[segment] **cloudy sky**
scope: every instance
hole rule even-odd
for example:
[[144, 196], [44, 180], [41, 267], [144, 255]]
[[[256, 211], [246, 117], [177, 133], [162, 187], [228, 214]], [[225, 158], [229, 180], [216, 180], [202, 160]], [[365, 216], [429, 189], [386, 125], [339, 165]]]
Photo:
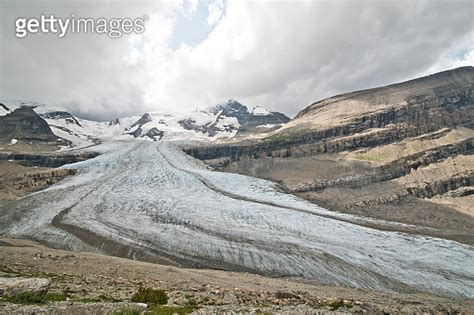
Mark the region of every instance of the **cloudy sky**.
[[[474, 65], [474, 2], [470, 0], [418, 0], [290, 1], [194, 0], [172, 1], [58, 1], [0, 0], [0, 100], [21, 99], [63, 106], [81, 117], [107, 119], [154, 110], [184, 111], [208, 107], [232, 98], [250, 106], [258, 105], [293, 115], [313, 101], [339, 93], [396, 82], [463, 65]], [[19, 17], [39, 17], [40, 14], [53, 14], [58, 17], [69, 17], [74, 13], [77, 17], [106, 18], [146, 18], [145, 33], [125, 35], [117, 40], [102, 34], [68, 34], [62, 38], [52, 34], [31, 34], [21, 39], [15, 37], [15, 20]]]

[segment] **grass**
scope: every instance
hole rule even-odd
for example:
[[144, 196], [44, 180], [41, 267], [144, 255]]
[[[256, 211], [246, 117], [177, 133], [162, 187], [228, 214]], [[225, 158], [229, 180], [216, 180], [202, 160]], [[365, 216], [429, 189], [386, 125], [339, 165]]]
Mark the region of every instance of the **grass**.
[[357, 156], [356, 154], [356, 159], [360, 160], [369, 161], [379, 161], [380, 159], [376, 157], [371, 156], [363, 154], [358, 154]]
[[188, 298], [188, 300], [186, 304], [186, 306], [195, 307], [199, 304], [198, 303], [196, 299], [192, 298]]
[[149, 309], [149, 311], [145, 314], [156, 315], [170, 315], [177, 314], [181, 315], [190, 313], [197, 309], [199, 307], [195, 306], [170, 306], [156, 305], [152, 305]]
[[12, 303], [17, 304], [44, 304], [48, 302], [65, 301], [67, 297], [64, 293], [53, 293], [43, 294], [35, 292], [23, 292], [12, 296], [3, 298], [3, 301]]
[[337, 300], [328, 304], [328, 305], [331, 309], [331, 311], [333, 311], [337, 310], [342, 307], [345, 307], [349, 309], [353, 307], [353, 304], [349, 303], [345, 303], [344, 300]]
[[108, 302], [113, 302], [113, 303], [117, 302], [121, 302], [123, 300], [113, 298], [102, 294], [94, 298], [88, 298], [72, 299], [77, 302], [88, 303]]
[[63, 275], [61, 275], [52, 273], [42, 272], [27, 272], [16, 270], [4, 265], [0, 265], [0, 272], [5, 273], [1, 276], [4, 277], [13, 278], [20, 277], [24, 277], [28, 278], [32, 277], [45, 278], [49, 278], [59, 282], [64, 282], [73, 276], [61, 274]]
[[15, 270], [14, 270], [8, 266], [2, 265], [0, 265], [0, 272], [7, 273], [11, 273], [15, 274], [16, 273]]
[[168, 298], [167, 293], [163, 290], [158, 290], [150, 288], [141, 288], [132, 296], [131, 301], [137, 303], [155, 304], [162, 305], [167, 303], [168, 302]]
[[122, 309], [114, 312], [113, 315], [139, 315], [142, 313], [139, 310], [130, 308], [124, 308]]
[[264, 143], [270, 145], [280, 145], [291, 144], [295, 142], [301, 141], [305, 135], [310, 134], [310, 132], [298, 131], [293, 131], [291, 132], [281, 132], [274, 134], [269, 137], [264, 139]]
[[[131, 301], [137, 303], [145, 303], [149, 306], [146, 314], [153, 315], [159, 315], [186, 314], [190, 313], [199, 308], [198, 303], [192, 295], [185, 295], [188, 300], [185, 306], [169, 306], [163, 305], [168, 303], [168, 296], [165, 290], [159, 290], [151, 288], [141, 288], [132, 296]], [[127, 313], [123, 312], [118, 314], [129, 315], [133, 315], [137, 313]]]

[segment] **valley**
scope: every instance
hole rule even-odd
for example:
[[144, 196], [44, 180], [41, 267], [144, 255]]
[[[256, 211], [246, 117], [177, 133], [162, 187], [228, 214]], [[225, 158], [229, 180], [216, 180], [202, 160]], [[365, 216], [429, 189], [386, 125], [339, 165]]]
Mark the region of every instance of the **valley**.
[[[233, 99], [209, 109], [182, 114], [157, 112], [99, 122], [78, 118], [62, 109], [52, 109], [46, 105], [19, 101], [2, 103], [0, 145], [0, 234], [6, 242], [22, 242], [13, 239], [25, 239], [58, 251], [86, 252], [90, 255], [107, 255], [156, 264], [163, 268], [191, 268], [196, 275], [217, 270], [225, 275], [236, 273], [252, 277], [279, 278], [300, 284], [309, 283], [343, 289], [417, 296], [421, 293], [470, 302], [474, 297], [474, 215], [472, 207], [473, 151], [473, 112], [472, 66], [390, 86], [350, 93], [314, 103], [293, 118], [258, 107], [250, 109]], [[0, 263], [11, 259], [0, 254]]]
[[279, 192], [273, 183], [251, 177], [208, 170], [202, 163], [188, 156], [171, 142], [154, 142], [126, 140], [107, 142], [94, 148], [103, 154], [95, 158], [66, 166], [77, 170], [77, 174], [47, 189], [1, 207], [1, 230], [10, 237], [26, 237], [54, 247], [77, 250], [95, 250], [130, 258], [179, 266], [243, 271], [275, 276], [295, 277], [364, 288], [401, 291], [422, 290], [446, 294], [463, 295], [473, 291], [474, 271], [470, 263], [474, 257], [470, 247], [446, 240], [377, 230], [361, 226], [358, 222], [366, 219], [332, 212], [294, 196]]

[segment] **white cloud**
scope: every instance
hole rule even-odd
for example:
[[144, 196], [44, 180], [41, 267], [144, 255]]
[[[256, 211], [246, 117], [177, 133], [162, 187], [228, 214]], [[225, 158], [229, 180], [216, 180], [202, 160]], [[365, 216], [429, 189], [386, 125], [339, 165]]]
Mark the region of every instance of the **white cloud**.
[[[24, 4], [20, 1], [1, 2], [0, 39], [0, 96], [28, 99], [41, 102], [70, 104], [70, 109], [83, 115], [103, 118], [140, 113], [149, 110], [186, 110], [203, 107], [232, 98], [238, 99], [252, 106], [257, 105], [294, 114], [315, 100], [338, 93], [394, 82], [460, 65], [473, 65], [473, 52], [474, 21], [470, 0], [438, 1], [271, 1], [267, 2], [239, 0], [209, 3], [209, 20], [214, 26], [207, 39], [193, 47], [184, 45], [172, 50], [169, 45], [177, 18], [194, 11], [192, 2], [142, 2], [110, 6], [108, 1], [79, 6], [66, 2], [52, 2], [51, 6]], [[84, 16], [139, 16], [145, 13], [150, 16], [144, 36], [131, 36], [116, 40], [87, 35], [69, 36], [61, 40], [48, 36], [32, 36], [23, 41], [13, 37], [12, 18], [21, 15], [32, 16], [40, 14], [44, 10], [66, 15], [77, 10]]]
[[221, 18], [223, 14], [224, 10], [224, 5], [223, 0], [217, 0], [213, 2], [212, 2], [208, 5], [208, 9], [209, 13], [207, 21], [210, 26], [215, 25]]
[[163, 59], [162, 69], [166, 69], [167, 77], [155, 76], [147, 90], [147, 95], [158, 104], [172, 108], [195, 107], [204, 106], [230, 98], [236, 98], [254, 105], [258, 104], [294, 114], [315, 100], [335, 94], [408, 79], [424, 74], [435, 65], [441, 65], [444, 54], [456, 45], [467, 46], [465, 38], [473, 35], [472, 13], [466, 9], [467, 2], [432, 2], [392, 1], [374, 2], [370, 1], [302, 2], [269, 2], [229, 1], [226, 13], [206, 40], [194, 48], [187, 47], [172, 52]]
[[197, 10], [199, 4], [199, 0], [188, 0], [189, 3], [187, 12], [188, 14], [188, 16], [194, 16]]

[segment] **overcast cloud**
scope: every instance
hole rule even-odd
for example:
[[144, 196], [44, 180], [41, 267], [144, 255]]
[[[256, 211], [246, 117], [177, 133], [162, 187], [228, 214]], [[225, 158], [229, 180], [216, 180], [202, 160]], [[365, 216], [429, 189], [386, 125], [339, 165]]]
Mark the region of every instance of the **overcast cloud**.
[[[63, 106], [82, 117], [104, 119], [156, 110], [181, 111], [207, 107], [233, 97], [250, 106], [258, 105], [293, 115], [313, 101], [339, 93], [391, 83], [463, 65], [474, 65], [474, 5], [471, 0], [399, 1], [248, 1], [234, 0], [165, 2], [153, 1], [67, 1], [35, 1], [1, 0], [0, 5], [0, 98], [28, 100]], [[105, 35], [71, 34], [60, 39], [53, 35], [34, 34], [22, 39], [15, 38], [14, 20], [19, 16], [37, 17], [42, 13], [66, 17], [72, 13], [85, 17], [149, 17], [144, 35], [125, 35], [119, 39], [110, 39]], [[201, 34], [204, 38], [197, 43], [180, 29], [181, 37], [177, 38], [174, 31], [181, 25], [188, 25], [189, 34]], [[196, 27], [202, 27], [202, 32], [196, 32]]]

